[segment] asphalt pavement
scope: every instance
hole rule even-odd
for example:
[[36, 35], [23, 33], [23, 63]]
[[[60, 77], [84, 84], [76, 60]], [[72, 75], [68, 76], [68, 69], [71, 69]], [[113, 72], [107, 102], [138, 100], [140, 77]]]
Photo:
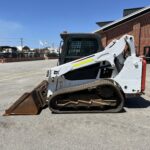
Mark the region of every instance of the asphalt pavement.
[[57, 60], [40, 60], [42, 61], [22, 62], [0, 64], [0, 150], [60, 150], [109, 150], [149, 150], [150, 148], [150, 65], [147, 65], [146, 93], [143, 97], [130, 98], [126, 100], [125, 111], [121, 113], [111, 114], [104, 113], [104, 114], [99, 113], [71, 114], [52, 114], [48, 108], [43, 110], [40, 115], [34, 116], [8, 116], [6, 117], [2, 116], [4, 110], [10, 106], [13, 102], [25, 92], [30, 91], [43, 80], [46, 79], [46, 71], [51, 67], [56, 65]]

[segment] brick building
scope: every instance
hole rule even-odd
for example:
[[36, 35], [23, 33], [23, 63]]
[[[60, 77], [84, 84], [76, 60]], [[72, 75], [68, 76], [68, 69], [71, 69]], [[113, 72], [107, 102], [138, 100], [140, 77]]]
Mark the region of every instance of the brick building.
[[123, 18], [120, 19], [115, 21], [99, 22], [96, 23], [100, 26], [102, 27], [98, 30], [94, 32], [97, 33], [99, 33], [101, 35], [102, 39], [102, 43], [104, 47], [111, 41], [115, 38], [119, 38], [121, 36], [125, 34], [129, 34], [134, 36], [135, 40], [136, 49], [137, 55], [141, 55], [143, 54], [150, 58], [150, 7], [144, 7], [146, 8], [134, 9], [128, 9], [124, 10], [124, 14]]

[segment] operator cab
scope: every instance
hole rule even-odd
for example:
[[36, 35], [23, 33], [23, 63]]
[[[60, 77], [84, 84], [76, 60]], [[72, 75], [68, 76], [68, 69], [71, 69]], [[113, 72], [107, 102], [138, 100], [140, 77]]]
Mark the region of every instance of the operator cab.
[[92, 33], [67, 33], [65, 32], [61, 34], [62, 41], [61, 48], [61, 52], [59, 58], [59, 64], [63, 64], [74, 60], [83, 57], [96, 53], [103, 50], [100, 37], [99, 35]]

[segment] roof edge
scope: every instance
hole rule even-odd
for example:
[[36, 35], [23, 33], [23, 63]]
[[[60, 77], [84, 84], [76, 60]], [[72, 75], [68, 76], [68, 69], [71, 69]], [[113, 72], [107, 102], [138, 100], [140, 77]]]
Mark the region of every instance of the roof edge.
[[128, 19], [133, 16], [145, 11], [149, 9], [150, 9], [150, 6], [146, 6], [148, 7], [143, 7], [145, 8], [141, 9], [140, 10], [133, 13], [129, 15], [115, 21], [105, 26], [104, 26], [97, 30], [92, 33], [96, 33], [100, 31], [101, 31], [106, 28], [116, 24], [117, 23], [118, 23], [126, 19]]

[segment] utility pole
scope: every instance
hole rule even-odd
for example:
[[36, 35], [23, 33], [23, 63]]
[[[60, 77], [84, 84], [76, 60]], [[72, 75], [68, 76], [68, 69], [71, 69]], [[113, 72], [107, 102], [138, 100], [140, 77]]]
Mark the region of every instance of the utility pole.
[[21, 46], [23, 49], [23, 38], [20, 38]]

